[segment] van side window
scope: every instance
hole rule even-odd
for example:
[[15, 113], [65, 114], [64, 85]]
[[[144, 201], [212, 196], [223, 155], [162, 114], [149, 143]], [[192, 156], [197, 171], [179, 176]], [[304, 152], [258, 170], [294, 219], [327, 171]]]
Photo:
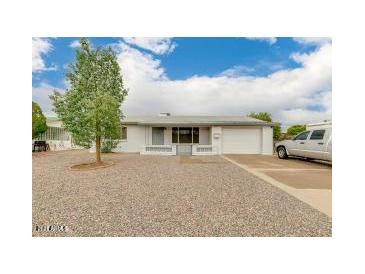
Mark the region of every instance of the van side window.
[[306, 140], [309, 134], [309, 131], [305, 131], [307, 132], [304, 132], [298, 135], [293, 139], [295, 140]]
[[314, 130], [312, 134], [311, 135], [310, 140], [322, 140], [324, 136], [325, 132], [325, 130]]

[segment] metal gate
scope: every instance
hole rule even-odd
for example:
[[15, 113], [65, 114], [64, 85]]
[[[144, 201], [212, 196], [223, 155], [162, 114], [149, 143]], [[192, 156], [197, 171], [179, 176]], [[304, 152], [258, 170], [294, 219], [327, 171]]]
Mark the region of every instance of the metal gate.
[[176, 148], [176, 154], [179, 155], [192, 155], [192, 145], [190, 144], [178, 144]]

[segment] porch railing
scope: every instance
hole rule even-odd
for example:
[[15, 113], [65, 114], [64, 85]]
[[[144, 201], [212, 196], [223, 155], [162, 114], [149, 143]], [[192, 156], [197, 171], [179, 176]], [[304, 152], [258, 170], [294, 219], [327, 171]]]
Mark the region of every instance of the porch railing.
[[211, 145], [193, 145], [192, 150], [192, 154], [195, 155], [213, 155], [217, 154], [217, 152], [215, 146]]
[[176, 146], [174, 145], [144, 145], [141, 154], [150, 154], [167, 155], [176, 155]]

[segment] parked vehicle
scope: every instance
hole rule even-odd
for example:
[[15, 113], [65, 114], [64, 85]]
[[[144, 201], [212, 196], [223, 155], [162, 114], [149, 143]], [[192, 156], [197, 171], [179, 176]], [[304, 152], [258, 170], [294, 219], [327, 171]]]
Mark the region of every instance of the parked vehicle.
[[290, 156], [296, 156], [303, 157], [311, 159], [317, 159], [321, 160], [332, 161], [332, 126], [324, 126], [322, 127], [317, 127], [303, 132], [299, 134], [290, 140], [286, 140], [279, 142], [275, 144], [275, 151], [277, 151], [278, 157], [281, 159], [286, 159]]

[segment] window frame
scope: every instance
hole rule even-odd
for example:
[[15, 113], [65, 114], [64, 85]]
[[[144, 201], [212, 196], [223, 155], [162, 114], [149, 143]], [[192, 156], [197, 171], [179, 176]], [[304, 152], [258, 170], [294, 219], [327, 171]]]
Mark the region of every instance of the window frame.
[[[310, 140], [323, 140], [325, 135], [326, 131], [325, 129], [316, 129], [318, 130], [313, 130], [309, 139]], [[323, 136], [322, 134], [321, 138], [312, 138], [312, 137], [315, 132], [323, 132]]]
[[[121, 139], [119, 140], [123, 141], [127, 141], [128, 139], [128, 127], [126, 126], [121, 126]], [[125, 130], [125, 138], [122, 137], [124, 137], [123, 130]]]
[[[307, 140], [310, 133], [310, 131], [305, 131], [303, 132], [298, 134], [294, 139], [294, 141], [300, 140], [301, 141]], [[306, 133], [307, 134], [305, 139], [299, 139], [298, 137]]]
[[[200, 140], [200, 128], [198, 127], [193, 127], [192, 130], [192, 144], [199, 144]], [[194, 133], [198, 132], [197, 133], [197, 134]], [[196, 137], [197, 139], [197, 140], [195, 139]]]

